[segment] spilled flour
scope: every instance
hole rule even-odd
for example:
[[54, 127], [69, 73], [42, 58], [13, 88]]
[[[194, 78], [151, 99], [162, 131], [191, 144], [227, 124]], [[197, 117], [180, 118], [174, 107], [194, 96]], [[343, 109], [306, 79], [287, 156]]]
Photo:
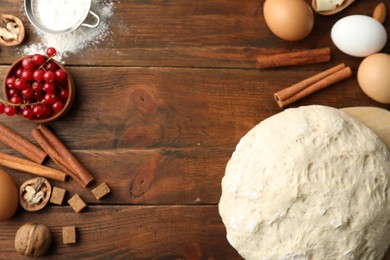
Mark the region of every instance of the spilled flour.
[[[91, 11], [95, 12], [100, 18], [100, 24], [95, 28], [89, 28], [82, 26], [69, 33], [57, 35], [44, 33], [35, 28], [35, 32], [38, 36], [39, 42], [24, 46], [18, 49], [21, 55], [28, 55], [36, 53], [44, 53], [48, 47], [53, 47], [57, 49], [56, 60], [65, 63], [65, 59], [71, 54], [75, 54], [88, 47], [95, 47], [104, 40], [110, 36], [109, 23], [109, 19], [113, 14], [114, 4], [112, 1], [92, 0], [91, 3]], [[96, 21], [94, 19], [90, 14], [85, 22], [92, 24]]]

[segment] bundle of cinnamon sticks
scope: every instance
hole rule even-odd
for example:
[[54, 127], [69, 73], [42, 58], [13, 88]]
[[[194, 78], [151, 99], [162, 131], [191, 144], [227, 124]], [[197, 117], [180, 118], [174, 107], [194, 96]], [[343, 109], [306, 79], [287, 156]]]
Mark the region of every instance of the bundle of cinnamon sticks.
[[80, 184], [85, 188], [93, 179], [93, 177], [79, 161], [65, 146], [54, 134], [50, 129], [43, 125], [39, 125], [38, 127], [32, 130], [32, 135], [37, 142], [48, 155], [56, 164], [60, 168], [69, 175]]
[[[41, 148], [36, 146], [23, 137], [14, 132], [10, 129], [0, 124], [0, 142], [14, 149], [22, 154], [29, 159], [24, 159], [3, 153], [0, 152], [0, 165], [14, 169], [26, 172], [44, 177], [60, 181], [65, 181], [68, 175], [78, 182], [82, 187], [86, 187], [91, 183], [94, 178], [79, 161], [54, 134], [50, 129], [43, 125], [40, 125], [36, 128], [32, 130], [32, 135], [41, 147]], [[48, 155], [61, 170], [57, 170], [43, 165], [42, 164]]]
[[[351, 68], [342, 63], [327, 70], [310, 77], [282, 90], [275, 93], [274, 96], [276, 103], [282, 108], [311, 94], [338, 82], [351, 76], [352, 74]], [[321, 48], [306, 50], [283, 53], [271, 55], [265, 55], [259, 56], [256, 60], [256, 67], [260, 69], [275, 68], [275, 67], [292, 66], [320, 63], [330, 61], [331, 57], [331, 53], [330, 48], [326, 47], [325, 48]]]
[[317, 74], [282, 90], [275, 93], [274, 96], [276, 103], [282, 108], [309, 95], [329, 86], [347, 78], [351, 76], [352, 72], [350, 67], [344, 64], [340, 64], [327, 70]]

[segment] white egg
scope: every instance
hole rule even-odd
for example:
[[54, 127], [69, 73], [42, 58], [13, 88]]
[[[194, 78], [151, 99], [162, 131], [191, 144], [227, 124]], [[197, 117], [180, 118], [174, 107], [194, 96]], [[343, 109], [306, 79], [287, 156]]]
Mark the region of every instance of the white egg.
[[331, 37], [333, 42], [339, 50], [349, 55], [357, 57], [365, 57], [380, 51], [385, 46], [387, 39], [387, 33], [383, 25], [375, 19], [371, 17], [363, 15], [352, 15], [343, 18], [336, 22], [332, 28], [331, 33]]

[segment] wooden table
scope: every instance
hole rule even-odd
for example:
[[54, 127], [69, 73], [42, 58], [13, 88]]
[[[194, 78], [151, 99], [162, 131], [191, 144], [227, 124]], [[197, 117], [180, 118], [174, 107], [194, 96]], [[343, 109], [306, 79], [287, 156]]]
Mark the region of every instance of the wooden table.
[[[285, 42], [275, 37], [266, 26], [263, 18], [261, 0], [202, 0], [198, 1], [172, 0], [114, 0], [114, 15], [109, 19], [110, 39], [66, 58], [66, 65], [76, 81], [77, 95], [75, 104], [65, 118], [48, 125], [92, 173], [97, 183], [107, 182], [113, 192], [101, 201], [95, 200], [89, 189], [82, 188], [72, 180], [62, 183], [51, 180], [52, 184], [66, 189], [68, 197], [78, 192], [90, 207], [77, 215], [65, 202], [63, 206], [50, 205], [39, 212], [30, 213], [20, 209], [11, 220], [0, 223], [0, 259], [22, 259], [14, 250], [15, 231], [25, 222], [35, 222], [47, 225], [52, 232], [53, 242], [46, 259], [242, 259], [227, 242], [225, 229], [218, 212], [218, 203], [221, 193], [220, 183], [227, 162], [240, 138], [260, 121], [281, 111], [271, 96], [274, 92], [337, 64], [344, 62], [354, 70], [353, 77], [303, 99], [289, 107], [317, 104], [336, 107], [361, 106], [373, 106], [388, 107], [371, 101], [358, 87], [355, 73], [362, 59], [348, 56], [336, 49], [330, 38], [330, 29], [339, 18], [352, 14], [371, 14], [375, 5], [380, 2], [359, 0], [342, 13], [329, 17], [315, 15], [315, 27], [309, 37], [300, 42]], [[332, 50], [332, 61], [322, 64], [264, 70], [256, 70], [255, 59], [258, 55], [327, 46]], [[39, 41], [23, 11], [22, 1], [6, 0], [0, 2], [0, 12], [17, 15], [25, 23], [27, 36], [23, 44], [28, 45]], [[1, 122], [33, 142], [30, 132], [35, 125], [20, 118], [0, 115]], [[0, 74], [2, 79], [9, 65], [21, 55], [15, 47], [0, 47]], [[62, 245], [61, 228], [68, 225], [76, 225], [78, 232], [78, 242], [73, 245]], [[34, 176], [12, 170], [7, 170], [19, 185]], [[0, 150], [10, 154], [19, 155], [14, 151], [0, 144]], [[383, 51], [389, 53], [390, 48], [388, 43]], [[384, 24], [389, 29], [390, 22], [388, 18]], [[386, 5], [390, 8], [390, 0], [385, 0]]]

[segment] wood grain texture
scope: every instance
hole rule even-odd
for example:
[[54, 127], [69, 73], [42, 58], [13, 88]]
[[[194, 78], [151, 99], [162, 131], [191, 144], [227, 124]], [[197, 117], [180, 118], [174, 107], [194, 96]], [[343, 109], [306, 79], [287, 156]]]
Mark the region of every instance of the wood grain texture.
[[[361, 60], [344, 54], [336, 49], [329, 36], [332, 25], [340, 18], [350, 14], [371, 14], [378, 1], [358, 1], [341, 13], [330, 17], [316, 15], [313, 33], [301, 42], [285, 42], [275, 37], [266, 26], [262, 13], [262, 0], [202, 0], [198, 1], [178, 0], [114, 0], [114, 14], [109, 21], [110, 36], [103, 42], [66, 58], [66, 66], [72, 74], [77, 85], [75, 105], [65, 117], [48, 125], [94, 176], [96, 180], [91, 187], [105, 181], [113, 192], [99, 201], [95, 199], [89, 189], [83, 189], [74, 181], [51, 183], [67, 190], [66, 199], [77, 193], [90, 205], [85, 212], [77, 214], [68, 206], [50, 206], [39, 212], [30, 213], [19, 210], [12, 220], [0, 223], [0, 259], [21, 259], [13, 249], [14, 236], [18, 227], [26, 222], [38, 222], [48, 225], [54, 233], [54, 243], [46, 259], [241, 259], [237, 253], [227, 242], [225, 230], [217, 206], [221, 193], [220, 183], [227, 163], [239, 139], [260, 121], [281, 111], [273, 99], [273, 93], [340, 63], [344, 63], [354, 69], [353, 77], [307, 97], [289, 107], [317, 104], [336, 107], [369, 106], [390, 107], [375, 102], [366, 97], [357, 84], [356, 71]], [[331, 61], [326, 63], [260, 71], [256, 69], [256, 56], [321, 47], [330, 47], [332, 55]], [[0, 0], [0, 12], [17, 15], [26, 25], [26, 40], [19, 49], [0, 46], [0, 78], [1, 82], [9, 65], [20, 56], [20, 48], [39, 42], [39, 38], [23, 12], [23, 0]], [[35, 143], [30, 132], [36, 126], [19, 118], [0, 115], [0, 122]], [[61, 245], [61, 226], [76, 225], [80, 241], [75, 245]], [[33, 176], [7, 169], [19, 185]], [[1, 144], [0, 151], [14, 155], [18, 153]], [[387, 18], [384, 27], [389, 28], [390, 22]], [[390, 52], [388, 43], [382, 51]], [[45, 164], [56, 167], [49, 159]], [[390, 0], [384, 3], [390, 8]]]
[[[109, 21], [110, 36], [95, 48], [88, 48], [81, 52], [67, 57], [67, 64], [74, 65], [82, 65], [86, 64], [95, 65], [194, 67], [239, 68], [247, 68], [254, 69], [256, 65], [255, 59], [258, 55], [296, 50], [324, 47], [331, 46], [334, 62], [339, 63], [345, 62], [353, 68], [358, 66], [360, 59], [351, 57], [343, 54], [334, 47], [329, 36], [332, 25], [339, 19], [350, 14], [360, 14], [371, 15], [374, 8], [380, 1], [357, 1], [347, 9], [340, 13], [333, 16], [322, 16], [315, 13], [315, 23], [313, 31], [306, 39], [296, 42], [288, 42], [282, 41], [273, 35], [267, 27], [262, 14], [262, 0], [247, 0], [243, 1], [229, 0], [204, 0], [198, 1], [178, 0], [118, 1], [114, 0], [114, 14]], [[7, 0], [0, 3], [0, 9], [4, 13], [9, 13], [20, 17], [25, 24], [27, 36], [24, 44], [29, 45], [40, 41], [24, 13], [22, 0], [17, 2]], [[15, 49], [7, 49], [0, 52], [2, 64], [14, 62], [15, 58]], [[316, 66], [302, 66], [302, 69], [321, 68], [321, 64]], [[390, 19], [386, 19], [385, 28], [390, 25]], [[384, 50], [389, 52], [389, 43]], [[390, 1], [384, 1], [387, 5]]]
[[[170, 207], [158, 206], [97, 206], [90, 207], [83, 213], [76, 214], [70, 207], [50, 207], [34, 214], [20, 214], [11, 221], [1, 223], [0, 243], [1, 247], [0, 254], [0, 259], [26, 259], [15, 252], [13, 243], [15, 234], [18, 228], [26, 222], [41, 223], [47, 225], [53, 235], [53, 242], [47, 256], [40, 259], [241, 259], [235, 251], [229, 245], [225, 237], [225, 231], [220, 219], [216, 206], [174, 206]], [[62, 245], [62, 226], [73, 225], [77, 227], [77, 243], [73, 245]]]
[[375, 132], [375, 133], [389, 149], [390, 147], [390, 131], [389, 127], [390, 123], [390, 113], [388, 110], [375, 107], [354, 107], [350, 108], [346, 108], [342, 109], [346, 114], [358, 120], [363, 123]]
[[[108, 182], [114, 190], [112, 197], [100, 203], [185, 204], [214, 204], [218, 202], [220, 194], [220, 180], [223, 176], [226, 163], [240, 138], [250, 129], [265, 118], [281, 111], [273, 99], [274, 92], [315, 73], [311, 71], [299, 72], [289, 70], [284, 72], [282, 78], [279, 71], [196, 69], [154, 68], [81, 67], [69, 69], [76, 79], [77, 91], [76, 103], [69, 113], [62, 120], [50, 124], [51, 128], [85, 165], [97, 179], [95, 183]], [[359, 89], [355, 78], [350, 78], [304, 99], [294, 105], [309, 105], [313, 103], [338, 107], [376, 104], [363, 96], [363, 92]], [[15, 117], [6, 119], [5, 124], [33, 142], [30, 132], [35, 126]], [[81, 194], [85, 196], [90, 203], [97, 203], [88, 190], [80, 190]], [[72, 191], [76, 191], [80, 188], [72, 180], [65, 184]], [[18, 184], [28, 176], [15, 174]], [[7, 147], [0, 145], [0, 151], [9, 151]]]

